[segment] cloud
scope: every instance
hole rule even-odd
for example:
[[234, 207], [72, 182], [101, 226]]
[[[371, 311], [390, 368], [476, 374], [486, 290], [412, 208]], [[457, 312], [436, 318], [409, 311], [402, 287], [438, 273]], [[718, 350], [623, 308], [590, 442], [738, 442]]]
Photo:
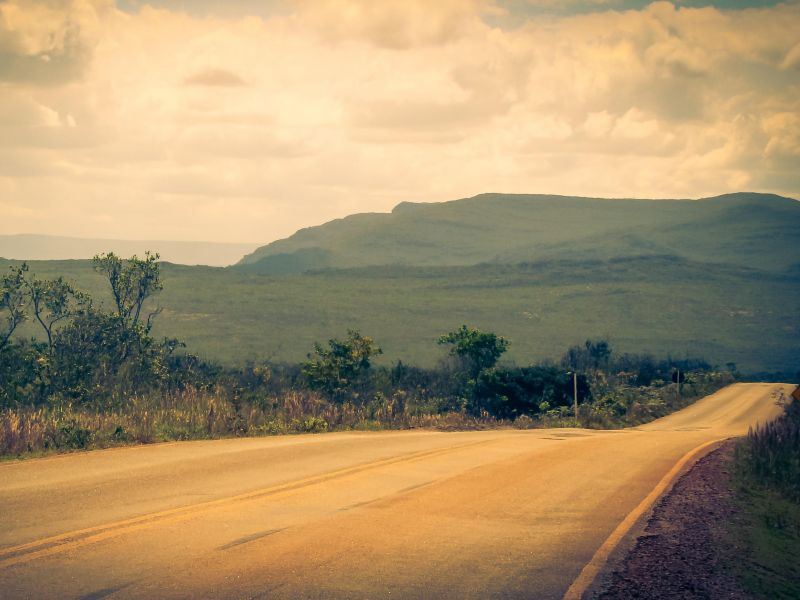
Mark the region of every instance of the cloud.
[[536, 8], [556, 9], [560, 11], [568, 11], [577, 9], [591, 9], [619, 7], [625, 5], [625, 0], [516, 0], [516, 2], [510, 2], [511, 6], [520, 5]]
[[650, 138], [659, 131], [660, 128], [657, 120], [643, 113], [634, 107], [616, 120], [614, 125], [609, 134], [612, 139], [634, 140]]
[[432, 101], [406, 102], [384, 101], [380, 102], [357, 103], [351, 107], [350, 123], [355, 127], [375, 130], [394, 131], [402, 133], [427, 132], [447, 130], [484, 123], [488, 114], [494, 112], [494, 107], [477, 102], [467, 101], [448, 103]]
[[780, 67], [783, 69], [800, 69], [800, 42], [790, 49], [781, 63]]
[[422, 46], [446, 44], [465, 35], [479, 23], [479, 18], [482, 14], [496, 10], [487, 2], [480, 0], [439, 0], [432, 2], [425, 0], [384, 0], [377, 2], [370, 0], [295, 0], [300, 18], [325, 38], [335, 41], [362, 39], [381, 47], [400, 49]]
[[184, 85], [189, 85], [219, 87], [237, 87], [246, 85], [246, 82], [238, 75], [226, 69], [214, 68], [210, 68], [195, 73], [183, 80]]
[[59, 1], [37, 0], [11, 0], [0, 3], [0, 81], [22, 82], [40, 85], [57, 85], [76, 79], [82, 75], [91, 57], [99, 35], [99, 24], [103, 14], [113, 7], [111, 0], [67, 0]]
[[769, 141], [764, 149], [765, 156], [772, 158], [784, 157], [793, 161], [800, 161], [800, 112], [794, 110], [790, 112], [771, 113], [763, 118], [762, 125], [764, 132], [768, 137]]

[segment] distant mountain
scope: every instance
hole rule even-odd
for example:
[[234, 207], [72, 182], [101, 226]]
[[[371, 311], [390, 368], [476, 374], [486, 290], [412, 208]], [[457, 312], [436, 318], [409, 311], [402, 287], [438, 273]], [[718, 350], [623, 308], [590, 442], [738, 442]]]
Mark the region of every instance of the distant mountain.
[[546, 260], [597, 259], [604, 260], [634, 256], [675, 256], [700, 262], [723, 263], [772, 271], [797, 268], [800, 258], [796, 240], [800, 225], [800, 201], [771, 194], [737, 193], [696, 200], [653, 200], [589, 198], [541, 195], [482, 194], [471, 198], [440, 203], [401, 203], [389, 214], [358, 214], [299, 231], [290, 237], [259, 248], [238, 262], [237, 269], [270, 274], [296, 273], [316, 269], [392, 265], [438, 266], [464, 266], [488, 263], [508, 264]]
[[88, 239], [53, 236], [23, 234], [25, 235], [0, 235], [0, 257], [21, 260], [50, 260], [87, 259], [99, 253], [112, 251], [126, 257], [136, 254], [141, 255], [148, 250], [159, 253], [162, 260], [173, 263], [191, 265], [226, 266], [236, 262], [242, 255], [255, 249], [258, 244], [247, 244], [200, 242], [116, 240], [110, 239]]

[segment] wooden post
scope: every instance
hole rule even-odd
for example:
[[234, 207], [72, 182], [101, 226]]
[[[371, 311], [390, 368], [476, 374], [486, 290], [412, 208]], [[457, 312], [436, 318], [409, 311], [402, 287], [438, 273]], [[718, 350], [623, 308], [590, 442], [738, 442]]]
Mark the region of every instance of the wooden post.
[[577, 370], [573, 374], [573, 381], [574, 403], [574, 410], [576, 422], [577, 422], [579, 415], [578, 402], [577, 379]]

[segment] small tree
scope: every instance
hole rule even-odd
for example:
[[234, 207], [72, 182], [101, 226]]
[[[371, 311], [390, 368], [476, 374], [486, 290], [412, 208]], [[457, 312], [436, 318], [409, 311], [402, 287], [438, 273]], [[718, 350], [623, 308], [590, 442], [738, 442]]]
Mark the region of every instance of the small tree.
[[25, 310], [30, 302], [30, 298], [25, 280], [25, 274], [28, 270], [28, 265], [24, 263], [17, 267], [10, 267], [8, 272], [0, 278], [0, 314], [3, 314], [3, 320], [0, 326], [0, 351], [6, 346], [15, 330], [26, 318]]
[[[145, 301], [154, 294], [163, 289], [158, 259], [159, 253], [151, 254], [148, 250], [142, 260], [135, 255], [125, 261], [111, 252], [104, 254], [96, 255], [93, 260], [95, 270], [103, 274], [108, 278], [116, 308], [116, 315], [122, 322], [124, 328], [131, 329], [139, 325]], [[148, 333], [152, 325], [152, 318], [161, 311], [157, 309], [151, 312], [143, 324]]]
[[362, 335], [357, 330], [348, 330], [347, 338], [343, 341], [335, 339], [329, 339], [327, 350], [321, 344], [315, 343], [315, 352], [307, 354], [308, 360], [302, 367], [302, 371], [312, 389], [320, 390], [324, 394], [332, 401], [343, 401], [346, 395], [371, 367], [371, 358], [376, 355], [382, 354], [382, 350], [376, 345], [373, 339]]
[[451, 344], [450, 354], [459, 357], [467, 363], [467, 368], [472, 378], [476, 377], [483, 371], [494, 367], [502, 354], [506, 352], [510, 343], [504, 338], [490, 332], [481, 332], [480, 330], [462, 325], [460, 328], [442, 336], [437, 340], [440, 345]]
[[451, 345], [449, 353], [458, 360], [459, 366], [453, 374], [458, 392], [462, 405], [475, 415], [480, 414], [484, 411], [494, 414], [498, 405], [508, 400], [506, 398], [496, 397], [494, 393], [499, 388], [491, 383], [498, 377], [495, 366], [501, 355], [507, 351], [509, 343], [506, 339], [490, 332], [485, 332], [463, 325], [458, 329], [443, 335], [437, 340], [439, 345]]

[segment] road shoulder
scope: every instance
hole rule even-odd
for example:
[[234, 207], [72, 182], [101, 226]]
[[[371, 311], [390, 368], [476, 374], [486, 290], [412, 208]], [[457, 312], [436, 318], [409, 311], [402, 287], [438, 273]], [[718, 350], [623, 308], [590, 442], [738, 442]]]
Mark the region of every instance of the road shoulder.
[[598, 600], [645, 598], [656, 600], [670, 598], [720, 598], [743, 600], [751, 598], [741, 587], [730, 568], [731, 560], [744, 549], [731, 547], [728, 531], [729, 523], [738, 516], [730, 474], [735, 441], [731, 440], [698, 460], [656, 504], [635, 538], [631, 538], [632, 547], [606, 573], [598, 585], [593, 597]]

